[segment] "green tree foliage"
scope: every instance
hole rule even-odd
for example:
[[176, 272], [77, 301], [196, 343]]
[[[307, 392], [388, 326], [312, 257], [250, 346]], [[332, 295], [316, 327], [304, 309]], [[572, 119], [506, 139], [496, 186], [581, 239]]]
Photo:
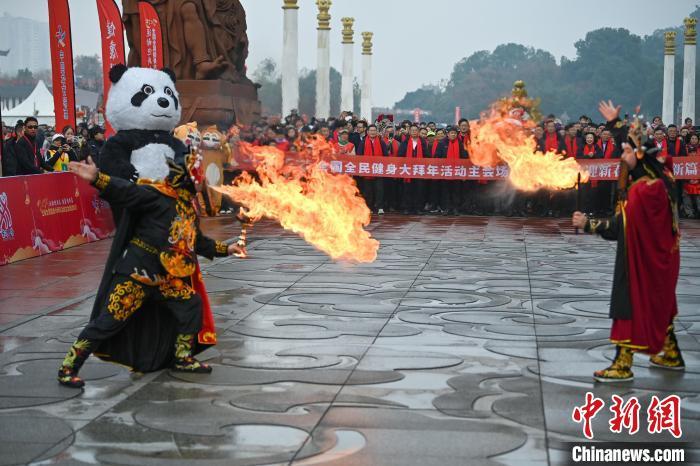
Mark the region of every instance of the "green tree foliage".
[[[268, 58], [261, 62], [252, 75], [253, 81], [261, 85], [258, 95], [262, 105], [263, 114], [279, 114], [281, 110], [282, 99], [281, 94], [281, 79], [275, 60]], [[299, 76], [299, 113], [312, 116], [315, 114], [315, 98], [316, 74], [315, 70], [302, 69]], [[331, 115], [336, 115], [340, 113], [341, 90], [341, 73], [334, 68], [330, 68]], [[354, 112], [359, 112], [360, 89], [358, 83], [354, 82], [353, 87], [355, 108]]]
[[[675, 99], [678, 103], [682, 98], [683, 50], [683, 26], [656, 31], [643, 38], [621, 28], [604, 28], [589, 32], [584, 38], [576, 42], [576, 57], [570, 60], [563, 56], [558, 65], [553, 55], [546, 51], [512, 43], [498, 46], [493, 52], [479, 51], [459, 61], [454, 67], [448, 82], [444, 87], [428, 86], [409, 92], [394, 105], [398, 108], [420, 108], [432, 111], [434, 120], [448, 122], [452, 120], [455, 106], [461, 106], [463, 115], [474, 119], [495, 100], [509, 93], [515, 80], [525, 80], [529, 96], [541, 98], [541, 110], [543, 114], [568, 115], [572, 119], [584, 114], [595, 116], [598, 101], [610, 98], [620, 103], [630, 114], [635, 105], [642, 103], [642, 112], [648, 115], [661, 113], [662, 100], [664, 32], [671, 29], [677, 32], [675, 83]], [[700, 18], [700, 7], [691, 16]], [[700, 65], [696, 72], [700, 77]]]

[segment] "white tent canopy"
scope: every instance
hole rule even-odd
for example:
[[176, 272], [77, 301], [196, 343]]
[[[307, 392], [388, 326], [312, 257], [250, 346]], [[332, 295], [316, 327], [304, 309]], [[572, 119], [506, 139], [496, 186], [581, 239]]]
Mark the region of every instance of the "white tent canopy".
[[55, 124], [54, 108], [54, 102], [53, 97], [43, 80], [40, 80], [32, 92], [25, 100], [15, 107], [1, 114], [7, 125], [19, 119], [24, 119], [29, 116], [35, 116], [38, 120], [40, 124], [46, 124], [52, 126]]

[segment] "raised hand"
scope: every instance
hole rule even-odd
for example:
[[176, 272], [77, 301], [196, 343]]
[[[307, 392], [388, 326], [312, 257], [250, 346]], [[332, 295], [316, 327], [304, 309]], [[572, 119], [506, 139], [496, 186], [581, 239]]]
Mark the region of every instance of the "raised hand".
[[97, 177], [99, 170], [90, 157], [88, 156], [87, 162], [77, 162], [73, 161], [69, 162], [68, 166], [69, 170], [75, 174], [79, 177], [91, 183], [95, 181]]
[[579, 229], [584, 229], [585, 226], [588, 220], [587, 216], [581, 212], [577, 211], [573, 213], [572, 220], [572, 226]]
[[619, 118], [621, 107], [621, 105], [615, 106], [611, 100], [606, 101], [608, 102], [602, 101], [600, 102], [598, 107], [599, 111], [604, 118], [609, 122]]

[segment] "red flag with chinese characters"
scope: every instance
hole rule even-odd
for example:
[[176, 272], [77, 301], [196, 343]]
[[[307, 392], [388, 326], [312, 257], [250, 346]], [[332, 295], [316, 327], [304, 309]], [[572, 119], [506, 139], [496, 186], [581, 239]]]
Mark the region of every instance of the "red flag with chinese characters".
[[141, 66], [147, 68], [157, 69], [159, 70], [163, 68], [162, 44], [162, 39], [160, 23], [157, 13], [152, 5], [146, 2], [141, 1], [139, 4], [140, 30], [140, 48]]
[[55, 126], [59, 130], [68, 125], [75, 128], [76, 124], [75, 117], [75, 93], [73, 71], [73, 57], [71, 36], [70, 19], [68, 0], [48, 0], [49, 18], [49, 33], [52, 67], [52, 91], [54, 99]]
[[[103, 84], [103, 101], [105, 106], [111, 84], [109, 77], [109, 71], [115, 64], [126, 64], [124, 48], [123, 29], [119, 8], [114, 0], [96, 0], [100, 26], [100, 31], [102, 46]], [[105, 126], [106, 124], [105, 136], [108, 137], [114, 134], [114, 130], [105, 117]]]

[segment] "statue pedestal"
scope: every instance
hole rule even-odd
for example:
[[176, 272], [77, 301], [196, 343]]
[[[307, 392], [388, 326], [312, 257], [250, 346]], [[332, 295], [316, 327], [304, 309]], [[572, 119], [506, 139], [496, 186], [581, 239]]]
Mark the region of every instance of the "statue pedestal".
[[216, 124], [223, 133], [234, 123], [249, 124], [260, 118], [260, 103], [257, 97], [257, 88], [251, 84], [236, 84], [222, 80], [178, 80], [176, 84], [180, 97], [182, 108], [181, 124], [196, 121], [199, 127]]

